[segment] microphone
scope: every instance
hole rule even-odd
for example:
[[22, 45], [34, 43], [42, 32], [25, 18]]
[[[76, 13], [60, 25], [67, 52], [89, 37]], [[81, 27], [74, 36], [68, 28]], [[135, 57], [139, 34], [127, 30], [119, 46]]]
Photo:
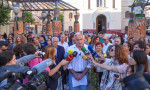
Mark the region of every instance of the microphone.
[[83, 60], [87, 60], [90, 64], [91, 61], [88, 59], [87, 58], [85, 55], [83, 55], [81, 56]]
[[93, 49], [92, 46], [88, 46], [88, 48], [92, 55], [93, 56], [97, 58], [100, 57]]
[[84, 54], [87, 55], [90, 53], [85, 49], [87, 48], [83, 47], [81, 49]]
[[68, 53], [71, 54], [73, 53], [73, 50], [69, 50]]
[[44, 69], [48, 67], [52, 64], [52, 60], [51, 59], [47, 59], [45, 60], [33, 67], [32, 68], [31, 70], [27, 71], [27, 75], [29, 75], [27, 77], [31, 76], [35, 74], [40, 74]]
[[73, 58], [73, 55], [68, 55], [66, 58], [67, 61], [71, 62]]
[[65, 52], [64, 57], [65, 60], [69, 54], [68, 52]]
[[74, 51], [72, 54], [73, 57], [76, 57], [78, 53], [77, 51]]

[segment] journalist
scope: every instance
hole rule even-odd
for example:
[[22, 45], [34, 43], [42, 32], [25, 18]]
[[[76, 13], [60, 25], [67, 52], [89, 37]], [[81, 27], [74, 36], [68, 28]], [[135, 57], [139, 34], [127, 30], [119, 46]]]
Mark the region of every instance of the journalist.
[[[5, 51], [1, 53], [0, 54], [0, 67], [7, 65], [16, 65], [23, 66], [30, 61], [36, 57], [40, 57], [38, 56], [39, 52], [38, 50], [35, 54], [31, 55], [28, 55], [21, 58], [17, 60], [16, 61], [16, 57], [14, 53], [10, 51]], [[3, 80], [0, 84], [0, 87], [6, 85], [7, 83], [7, 79]]]
[[96, 67], [101, 67], [102, 70], [105, 69], [103, 72], [103, 74], [101, 80], [100, 88], [103, 90], [105, 89], [114, 90], [122, 90], [122, 87], [120, 82], [118, 81], [120, 80], [116, 80], [114, 77], [115, 74], [119, 75], [122, 79], [123, 78], [126, 76], [126, 72], [128, 68], [129, 64], [128, 66], [128, 57], [126, 52], [125, 51], [124, 47], [120, 45], [113, 45], [113, 47], [111, 47], [110, 52], [110, 56], [112, 57], [111, 59], [107, 59], [106, 57], [106, 59], [100, 58], [101, 61], [103, 59], [105, 62], [102, 64], [97, 63], [93, 58], [92, 61]]

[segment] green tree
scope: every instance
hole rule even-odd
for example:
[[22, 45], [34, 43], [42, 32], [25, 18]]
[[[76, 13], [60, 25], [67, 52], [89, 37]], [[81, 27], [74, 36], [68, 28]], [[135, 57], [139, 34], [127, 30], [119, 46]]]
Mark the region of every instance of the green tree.
[[60, 15], [59, 13], [59, 17], [61, 21], [62, 23], [63, 21], [63, 19], [64, 17], [62, 12]]
[[[3, 5], [3, 8], [7, 8], [9, 9], [4, 9], [0, 8], [0, 20], [0, 25], [5, 25], [9, 24], [10, 16], [10, 9], [5, 5]], [[0, 2], [0, 6], [1, 8], [2, 4]]]
[[24, 22], [27, 23], [32, 23], [30, 24], [34, 23], [35, 19], [33, 17], [32, 13], [30, 13], [26, 11], [25, 11], [23, 15], [25, 18]]

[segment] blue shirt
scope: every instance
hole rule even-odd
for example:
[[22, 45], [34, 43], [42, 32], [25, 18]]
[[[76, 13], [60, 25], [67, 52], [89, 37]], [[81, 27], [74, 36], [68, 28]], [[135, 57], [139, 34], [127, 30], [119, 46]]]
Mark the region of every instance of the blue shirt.
[[47, 41], [42, 42], [44, 43], [40, 42], [41, 46], [41, 48], [43, 48], [48, 45], [47, 42]]

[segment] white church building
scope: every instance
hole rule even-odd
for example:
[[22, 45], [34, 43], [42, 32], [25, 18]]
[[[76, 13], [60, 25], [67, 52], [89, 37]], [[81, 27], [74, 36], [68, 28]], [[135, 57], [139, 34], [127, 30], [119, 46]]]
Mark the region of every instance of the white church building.
[[[115, 33], [113, 32], [125, 33], [125, 29], [126, 30], [128, 25], [129, 17], [130, 16], [126, 15], [128, 13], [126, 12], [130, 12], [131, 9], [127, 6], [130, 6], [133, 2], [135, 0], [63, 0], [78, 8], [79, 10], [78, 12], [80, 16], [79, 19], [80, 26], [80, 30], [83, 31], [94, 32], [94, 31], [98, 32], [102, 31], [108, 33]], [[69, 12], [64, 12], [64, 30], [68, 30], [73, 31], [74, 29], [74, 25], [73, 27], [74, 21], [74, 16], [70, 17], [68, 16], [71, 14], [71, 15], [75, 15], [75, 11], [67, 11]], [[69, 19], [67, 18], [69, 17]]]

